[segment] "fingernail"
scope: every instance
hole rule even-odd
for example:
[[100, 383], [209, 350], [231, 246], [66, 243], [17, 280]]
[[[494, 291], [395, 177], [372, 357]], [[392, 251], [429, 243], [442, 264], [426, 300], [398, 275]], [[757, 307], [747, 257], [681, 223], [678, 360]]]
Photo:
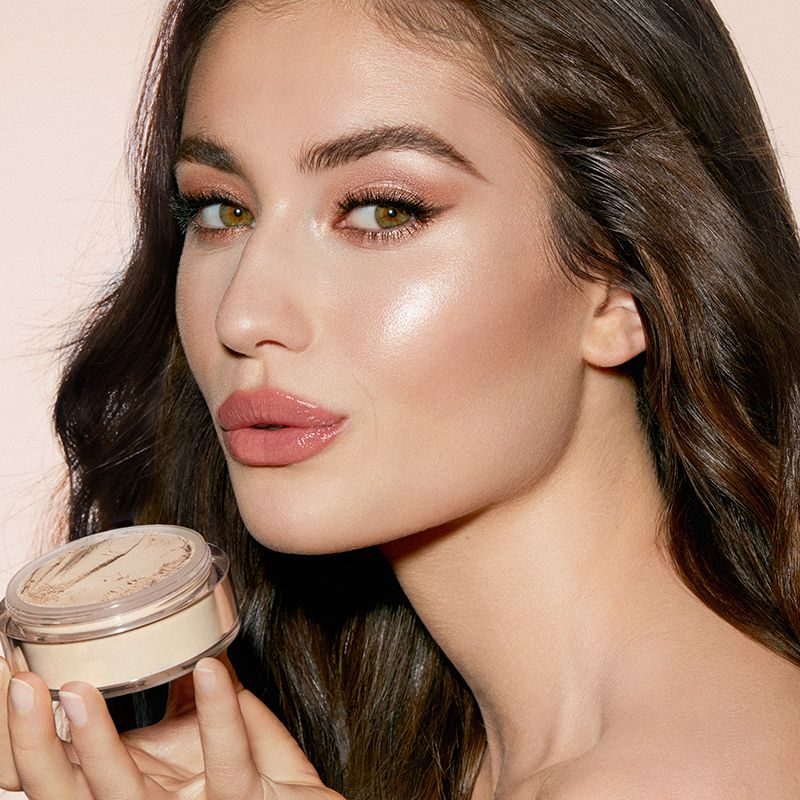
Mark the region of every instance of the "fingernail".
[[79, 727], [85, 725], [88, 720], [88, 712], [83, 698], [78, 694], [66, 691], [59, 691], [59, 697], [63, 708], [71, 725]]
[[54, 701], [52, 703], [56, 732], [59, 739], [67, 744], [72, 742], [70, 724], [64, 708], [60, 701]]
[[196, 666], [194, 672], [196, 686], [202, 693], [213, 693], [216, 687], [216, 676], [213, 670], [206, 667]]
[[32, 709], [34, 704], [34, 689], [28, 684], [16, 678], [12, 678], [10, 682], [10, 688], [9, 693], [12, 706], [16, 713], [24, 715], [29, 713]]

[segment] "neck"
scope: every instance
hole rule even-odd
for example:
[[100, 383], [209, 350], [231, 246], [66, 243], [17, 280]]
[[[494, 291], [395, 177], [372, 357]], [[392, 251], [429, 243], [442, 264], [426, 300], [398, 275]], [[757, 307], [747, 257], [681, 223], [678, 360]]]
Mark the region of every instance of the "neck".
[[628, 384], [620, 381], [613, 390], [628, 396], [614, 415], [585, 414], [568, 449], [545, 483], [498, 506], [482, 509], [468, 517], [391, 544], [384, 550], [416, 612], [475, 694], [487, 729], [489, 786], [500, 797], [500, 787], [517, 787], [548, 766], [579, 756], [597, 743], [624, 675], [630, 675], [639, 639], [663, 613], [664, 599], [688, 594], [670, 572], [656, 544], [663, 504]]

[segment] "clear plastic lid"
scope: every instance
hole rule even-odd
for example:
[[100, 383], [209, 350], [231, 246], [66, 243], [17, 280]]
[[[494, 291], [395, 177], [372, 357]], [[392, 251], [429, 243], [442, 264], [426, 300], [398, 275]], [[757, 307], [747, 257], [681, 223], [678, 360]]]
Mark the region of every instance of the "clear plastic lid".
[[196, 532], [187, 528], [169, 525], [141, 525], [103, 532], [74, 541], [43, 556], [20, 569], [9, 582], [5, 599], [5, 633], [17, 639], [34, 642], [76, 641], [104, 636], [142, 626], [174, 613], [211, 591], [219, 579], [218, 569], [212, 569], [213, 562], [227, 559], [219, 549], [209, 544]]

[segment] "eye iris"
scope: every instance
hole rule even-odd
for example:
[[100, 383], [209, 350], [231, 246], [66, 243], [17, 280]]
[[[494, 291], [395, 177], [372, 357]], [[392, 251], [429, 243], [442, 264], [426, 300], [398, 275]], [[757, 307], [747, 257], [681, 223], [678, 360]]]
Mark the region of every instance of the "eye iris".
[[225, 204], [221, 204], [219, 210], [219, 218], [223, 225], [227, 227], [232, 227], [249, 224], [251, 220], [249, 212], [242, 208]]
[[390, 206], [376, 206], [375, 215], [375, 222], [382, 228], [389, 228], [398, 226], [406, 223], [411, 219], [411, 215], [396, 207]]

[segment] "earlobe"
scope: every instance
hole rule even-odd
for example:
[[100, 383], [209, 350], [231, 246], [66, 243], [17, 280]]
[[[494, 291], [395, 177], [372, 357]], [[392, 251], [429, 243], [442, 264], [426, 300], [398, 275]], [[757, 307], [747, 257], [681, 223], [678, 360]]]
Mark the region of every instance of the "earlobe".
[[583, 341], [583, 356], [585, 361], [592, 366], [603, 368], [611, 368], [620, 366], [644, 351], [646, 346], [644, 330], [638, 308], [630, 293], [622, 288], [607, 285], [601, 300], [595, 307], [594, 314], [589, 321]]

